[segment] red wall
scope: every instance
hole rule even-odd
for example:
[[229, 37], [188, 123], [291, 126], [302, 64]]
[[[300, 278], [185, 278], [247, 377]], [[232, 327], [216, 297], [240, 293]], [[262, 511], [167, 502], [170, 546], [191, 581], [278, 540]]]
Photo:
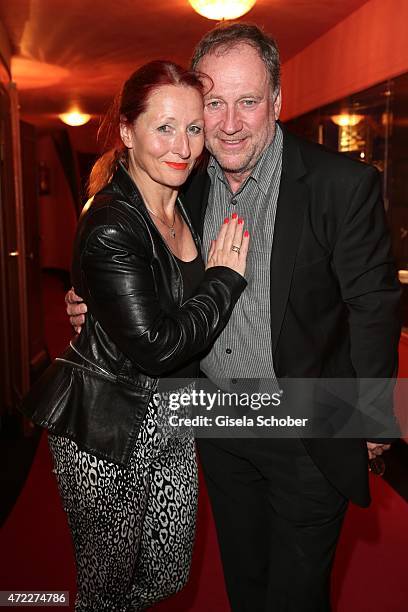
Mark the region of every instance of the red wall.
[[[50, 181], [50, 195], [39, 196], [39, 212], [41, 239], [41, 264], [43, 268], [55, 268], [69, 271], [71, 266], [72, 248], [77, 222], [76, 206], [66, 177], [60, 159], [57, 154], [52, 138], [53, 131], [40, 133], [37, 143], [37, 156], [38, 162], [45, 162], [49, 169]], [[73, 151], [79, 153], [96, 153], [98, 149], [96, 138], [98, 122], [93, 121], [86, 125], [79, 127], [66, 127]]]
[[39, 196], [39, 212], [41, 247], [41, 264], [43, 268], [56, 268], [69, 271], [71, 267], [72, 247], [77, 222], [75, 204], [61, 163], [50, 135], [44, 135], [38, 139], [37, 148], [37, 154], [38, 162], [45, 162], [49, 169], [50, 183], [50, 195]]
[[370, 0], [282, 66], [283, 106], [282, 119], [287, 120], [350, 94], [367, 88], [386, 79], [408, 71], [408, 0]]

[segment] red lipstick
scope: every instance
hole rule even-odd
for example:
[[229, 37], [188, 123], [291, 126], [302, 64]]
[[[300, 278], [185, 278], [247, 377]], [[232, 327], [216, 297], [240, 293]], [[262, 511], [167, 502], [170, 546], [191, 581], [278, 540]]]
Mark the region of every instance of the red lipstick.
[[177, 170], [183, 170], [187, 169], [189, 164], [188, 163], [184, 163], [172, 162], [165, 161], [166, 164], [171, 167]]

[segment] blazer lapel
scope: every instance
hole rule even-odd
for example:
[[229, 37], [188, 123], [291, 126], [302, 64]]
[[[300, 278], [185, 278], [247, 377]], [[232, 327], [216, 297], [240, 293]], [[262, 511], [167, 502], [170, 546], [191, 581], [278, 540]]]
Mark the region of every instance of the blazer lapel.
[[193, 226], [202, 240], [205, 214], [208, 203], [208, 199], [210, 187], [210, 179], [206, 171], [207, 170], [199, 170], [192, 175], [186, 186], [182, 188], [183, 198], [183, 202], [184, 202]]
[[305, 211], [307, 209], [308, 195], [307, 187], [300, 179], [306, 172], [297, 140], [283, 129], [284, 134], [283, 147], [282, 174], [277, 205], [271, 261], [271, 280], [270, 284], [271, 298], [271, 327], [273, 351], [275, 355], [289, 295], [296, 258], [301, 236]]

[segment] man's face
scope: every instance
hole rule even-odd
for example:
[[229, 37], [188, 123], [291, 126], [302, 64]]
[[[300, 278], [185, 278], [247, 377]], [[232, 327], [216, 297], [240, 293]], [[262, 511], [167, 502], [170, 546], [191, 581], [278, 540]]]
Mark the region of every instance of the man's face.
[[275, 121], [279, 116], [281, 100], [280, 93], [274, 102], [268, 73], [263, 62], [254, 48], [247, 44], [241, 43], [226, 52], [218, 55], [217, 52], [204, 56], [198, 64], [197, 69], [211, 77], [214, 86], [204, 99], [204, 113], [206, 146], [227, 174], [248, 176], [260, 156], [272, 140], [275, 132]]

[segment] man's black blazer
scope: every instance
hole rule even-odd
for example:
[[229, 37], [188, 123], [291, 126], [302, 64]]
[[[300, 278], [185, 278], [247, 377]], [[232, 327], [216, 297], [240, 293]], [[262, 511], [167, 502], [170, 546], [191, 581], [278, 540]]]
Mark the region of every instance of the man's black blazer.
[[[388, 378], [396, 375], [398, 342], [400, 333], [399, 306], [400, 290], [392, 257], [377, 171], [372, 167], [293, 136], [283, 128], [283, 164], [275, 224], [271, 261], [271, 332], [275, 370], [278, 378]], [[340, 492], [360, 505], [369, 505], [369, 498], [366, 443], [361, 439], [310, 439], [303, 439], [307, 450], [322, 471]], [[185, 188], [184, 199], [194, 225], [201, 237], [210, 184], [207, 171], [194, 173]]]

